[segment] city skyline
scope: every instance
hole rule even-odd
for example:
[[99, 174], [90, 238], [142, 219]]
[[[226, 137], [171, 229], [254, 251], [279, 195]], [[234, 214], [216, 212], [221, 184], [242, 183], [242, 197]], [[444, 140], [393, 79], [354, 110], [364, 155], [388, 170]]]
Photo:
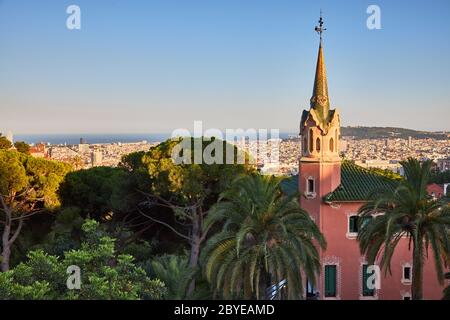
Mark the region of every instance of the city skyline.
[[366, 25], [368, 1], [353, 1], [344, 7], [331, 1], [309, 2], [288, 1], [282, 4], [271, 1], [233, 1], [210, 3], [202, 0], [187, 4], [179, 1], [143, 3], [110, 1], [102, 4], [83, 1], [75, 2], [81, 9], [81, 30], [67, 30], [66, 25], [66, 8], [73, 2], [63, 1], [57, 3], [50, 1], [33, 2], [4, 0], [0, 2], [0, 38], [3, 42], [0, 63], [0, 108], [3, 115], [0, 127], [0, 132], [11, 130], [14, 134], [155, 133], [168, 133], [177, 128], [191, 129], [195, 120], [202, 120], [207, 128], [265, 128], [297, 133], [301, 111], [309, 106], [314, 69], [310, 61], [315, 59], [318, 38], [311, 26], [317, 21], [318, 11], [322, 8], [328, 29], [324, 37], [331, 105], [340, 109], [344, 126], [367, 126], [398, 127], [432, 131], [449, 131], [450, 105], [450, 62], [446, 58], [450, 53], [450, 44], [440, 39], [450, 38], [450, 26], [444, 22], [450, 17], [448, 1], [437, 1], [431, 6], [425, 1], [399, 2], [377, 1], [381, 11], [381, 30], [369, 30]]

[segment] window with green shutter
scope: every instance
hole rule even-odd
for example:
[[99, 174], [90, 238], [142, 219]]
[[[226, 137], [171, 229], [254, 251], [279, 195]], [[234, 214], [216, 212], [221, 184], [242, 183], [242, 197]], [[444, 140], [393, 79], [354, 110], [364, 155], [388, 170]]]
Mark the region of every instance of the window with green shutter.
[[362, 276], [362, 283], [363, 293], [362, 291], [363, 296], [373, 296], [375, 292], [374, 293], [374, 289], [369, 289], [368, 284], [368, 279], [372, 274], [373, 276], [373, 272], [371, 273], [368, 272], [368, 265], [363, 265]]
[[337, 266], [335, 265], [326, 265], [325, 268], [325, 297], [335, 297], [336, 295], [336, 284]]

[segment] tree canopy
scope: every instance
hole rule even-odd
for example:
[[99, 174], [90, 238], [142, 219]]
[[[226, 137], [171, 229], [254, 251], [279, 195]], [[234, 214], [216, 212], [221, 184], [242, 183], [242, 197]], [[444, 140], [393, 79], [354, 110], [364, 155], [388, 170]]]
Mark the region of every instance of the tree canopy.
[[[248, 156], [240, 153], [236, 147], [219, 140], [211, 139], [178, 138], [166, 141], [150, 149], [142, 158], [142, 164], [148, 175], [150, 183], [149, 190], [145, 190], [146, 201], [140, 210], [143, 215], [152, 221], [163, 225], [188, 242], [191, 248], [190, 253], [189, 264], [192, 269], [197, 269], [202, 243], [206, 240], [209, 230], [202, 226], [210, 208], [217, 200], [220, 193], [227, 189], [236, 178], [254, 171], [253, 167], [248, 164]], [[159, 206], [171, 209], [175, 217], [175, 221], [168, 223], [159, 219], [155, 219], [151, 211]], [[203, 157], [206, 152], [218, 161], [212, 163], [205, 161]], [[181, 155], [185, 161], [178, 163], [174, 160], [174, 155]], [[192, 294], [195, 287], [195, 280], [193, 280], [187, 294]], [[241, 157], [244, 163], [227, 163], [226, 159], [231, 159], [235, 162]], [[186, 149], [177, 154], [177, 148], [184, 143]], [[196, 162], [199, 157], [202, 161]], [[201, 148], [196, 148], [199, 144]]]
[[0, 150], [7, 150], [11, 148], [12, 147], [12, 143], [4, 136], [0, 132]]
[[60, 194], [64, 206], [74, 206], [80, 208], [85, 216], [89, 216], [93, 218], [104, 218], [111, 213], [122, 212], [130, 210], [133, 204], [132, 200], [135, 193], [135, 186], [129, 172], [121, 168], [103, 167], [95, 167], [93, 168], [80, 170], [69, 173], [61, 185], [59, 194]]
[[[115, 240], [99, 230], [99, 223], [93, 220], [86, 220], [82, 226], [83, 236], [83, 241], [80, 249], [66, 251], [62, 257], [50, 255], [42, 250], [30, 251], [27, 260], [21, 263], [12, 270], [0, 273], [0, 299], [109, 299], [161, 299], [166, 293], [166, 288], [163, 282], [156, 279], [150, 279], [142, 268], [135, 266], [133, 256], [125, 254], [117, 254], [115, 247]], [[80, 289], [71, 289], [67, 288], [68, 270], [69, 266], [78, 266], [80, 271]]]
[[66, 174], [71, 170], [70, 166], [66, 164], [48, 160], [35, 158], [13, 150], [0, 150], [0, 220], [3, 224], [2, 245], [2, 257], [1, 266], [3, 271], [9, 269], [9, 260], [11, 247], [18, 236], [26, 219], [37, 213], [58, 208], [60, 203], [57, 191]]
[[14, 144], [14, 146], [18, 152], [20, 152], [25, 154], [29, 154], [30, 152], [30, 145], [29, 145], [23, 141], [16, 141]]
[[224, 222], [223, 228], [209, 240], [203, 254], [206, 276], [215, 292], [226, 298], [244, 297], [246, 299], [267, 299], [266, 290], [269, 285], [277, 286], [285, 281], [288, 299], [299, 299], [303, 297], [302, 273], [313, 283], [320, 269], [320, 260], [318, 248], [326, 249], [326, 242], [319, 229], [307, 212], [300, 208], [297, 194], [289, 196], [284, 196], [280, 189], [281, 178], [270, 176], [252, 175], [236, 180], [231, 188], [221, 194], [220, 201], [211, 211], [207, 219], [206, 225], [217, 222]]

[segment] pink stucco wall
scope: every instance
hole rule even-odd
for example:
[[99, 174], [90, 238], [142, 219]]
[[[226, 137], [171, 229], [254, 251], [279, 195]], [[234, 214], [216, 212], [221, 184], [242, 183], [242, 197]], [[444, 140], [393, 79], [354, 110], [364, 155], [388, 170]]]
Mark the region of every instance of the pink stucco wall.
[[[334, 208], [326, 204], [322, 204], [321, 212], [322, 230], [327, 240], [328, 246], [326, 251], [322, 252], [322, 261], [328, 261], [337, 260], [338, 266], [338, 275], [340, 272], [340, 282], [338, 279], [338, 294], [341, 299], [363, 299], [368, 297], [362, 297], [362, 263], [365, 262], [359, 251], [358, 243], [356, 239], [348, 234], [348, 216], [356, 213], [362, 203], [342, 203]], [[392, 275], [385, 275], [382, 271], [381, 288], [376, 293], [375, 298], [382, 299], [403, 299], [402, 294], [411, 292], [411, 284], [402, 283], [402, 265], [408, 263], [412, 265], [412, 252], [408, 248], [408, 239], [406, 238], [401, 240], [393, 257], [391, 267]], [[432, 255], [426, 261], [424, 273], [424, 299], [441, 299], [443, 287], [440, 286], [437, 280]], [[322, 280], [319, 292], [324, 293]]]
[[[360, 253], [358, 243], [354, 235], [348, 234], [348, 217], [357, 213], [362, 202], [337, 203], [332, 206], [323, 202], [322, 197], [333, 190], [339, 182], [336, 176], [340, 177], [340, 166], [324, 166], [320, 163], [300, 163], [299, 186], [302, 195], [300, 201], [303, 208], [308, 211], [319, 226], [327, 241], [328, 245], [326, 251], [321, 252], [322, 269], [327, 264], [337, 264], [337, 299], [403, 299], [403, 295], [411, 293], [411, 283], [402, 283], [403, 265], [408, 263], [412, 265], [412, 252], [408, 248], [408, 239], [402, 239], [393, 257], [391, 266], [393, 274], [385, 276], [382, 271], [381, 288], [376, 293], [374, 297], [362, 297], [362, 264], [366, 262]], [[441, 299], [444, 287], [439, 285], [436, 276], [433, 259], [431, 251], [425, 264], [424, 277], [424, 299]], [[306, 182], [307, 177], [315, 177], [317, 195], [312, 199], [305, 198]], [[320, 299], [324, 299], [324, 283], [323, 278], [324, 274], [323, 269], [316, 289], [320, 294]]]

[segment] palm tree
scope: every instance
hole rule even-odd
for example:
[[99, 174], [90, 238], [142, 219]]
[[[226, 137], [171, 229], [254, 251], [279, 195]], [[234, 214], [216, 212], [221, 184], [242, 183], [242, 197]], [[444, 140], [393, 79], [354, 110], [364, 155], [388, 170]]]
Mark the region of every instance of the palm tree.
[[205, 224], [206, 226], [216, 222], [223, 222], [222, 230], [211, 238], [207, 243], [202, 258], [205, 268], [206, 277], [211, 284], [215, 293], [227, 298], [238, 297], [264, 299], [264, 293], [269, 286], [287, 282], [286, 290], [287, 298], [292, 299], [303, 298], [302, 276], [306, 276], [312, 283], [320, 268], [320, 259], [316, 244], [322, 248], [326, 248], [326, 242], [315, 223], [305, 211], [301, 209], [296, 195], [284, 196], [280, 189], [281, 178], [257, 175], [252, 175], [238, 178], [229, 190], [222, 193], [218, 202], [210, 213]]
[[[430, 248], [434, 259], [435, 267], [439, 283], [444, 284], [444, 274], [443, 265], [447, 263], [450, 251], [450, 239], [448, 231], [450, 226], [450, 211], [448, 205], [428, 196], [426, 188], [429, 180], [431, 161], [426, 161], [421, 164], [418, 160], [410, 158], [401, 163], [404, 169], [405, 176], [393, 190], [377, 190], [371, 196], [369, 201], [360, 208], [360, 230], [358, 237], [361, 252], [366, 255], [368, 262], [372, 264], [380, 257], [380, 267], [385, 270], [385, 274], [391, 273], [390, 264], [397, 245], [403, 237], [408, 237], [409, 247], [412, 251], [413, 266], [412, 279], [412, 299], [419, 300], [423, 298], [423, 267]], [[364, 218], [374, 217], [369, 220]]]
[[156, 258], [151, 261], [149, 274], [156, 278], [157, 278], [164, 282], [168, 291], [165, 298], [171, 300], [179, 300], [186, 299], [187, 290], [190, 283], [196, 272], [188, 265], [190, 264], [186, 255], [164, 255]]
[[[443, 292], [444, 293], [443, 300], [450, 300], [450, 285], [446, 287]], [[448, 273], [446, 273], [445, 276], [446, 279], [450, 279], [450, 272]]]

